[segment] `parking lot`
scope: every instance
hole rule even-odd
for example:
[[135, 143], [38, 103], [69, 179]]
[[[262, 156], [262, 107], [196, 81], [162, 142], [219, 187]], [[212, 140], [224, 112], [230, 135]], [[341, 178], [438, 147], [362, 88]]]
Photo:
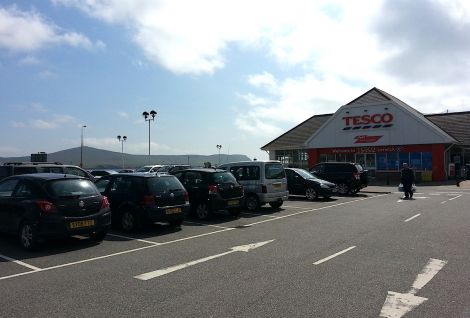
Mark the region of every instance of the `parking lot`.
[[0, 244], [0, 281], [19, 276], [32, 274], [36, 272], [72, 266], [105, 258], [112, 258], [125, 257], [146, 249], [172, 244], [187, 240], [194, 240], [200, 237], [214, 235], [224, 232], [244, 229], [268, 222], [279, 221], [283, 219], [303, 214], [310, 213], [349, 204], [383, 195], [379, 193], [362, 193], [356, 196], [346, 197], [337, 197], [326, 200], [309, 201], [301, 197], [292, 197], [280, 208], [274, 209], [267, 205], [263, 207], [256, 213], [242, 212], [241, 217], [233, 217], [222, 211], [214, 216], [210, 221], [204, 222], [188, 217], [179, 230], [166, 225], [157, 223], [146, 227], [143, 231], [136, 232], [131, 235], [118, 231], [110, 231], [105, 239], [101, 244], [90, 241], [87, 236], [75, 236], [68, 239], [47, 241], [38, 252], [25, 252], [18, 246], [17, 237], [11, 237], [3, 235]]
[[[385, 188], [326, 200], [309, 201], [300, 197], [291, 197], [279, 210], [266, 206], [256, 213], [243, 212], [240, 218], [221, 213], [205, 223], [189, 217], [179, 230], [159, 223], [131, 235], [112, 230], [101, 244], [92, 243], [88, 238], [77, 236], [67, 240], [49, 241], [37, 252], [25, 252], [18, 245], [15, 237], [2, 236], [0, 242], [0, 283], [3, 287], [0, 316], [76, 316], [85, 314], [89, 316], [127, 316], [131, 315], [177, 317], [233, 317], [312, 316], [345, 317], [378, 317], [389, 291], [406, 292], [417, 275], [431, 258], [441, 260], [445, 267], [419, 295], [430, 299], [409, 317], [442, 317], [444, 312], [455, 318], [470, 305], [470, 299], [461, 291], [470, 276], [469, 270], [465, 268], [468, 217], [463, 210], [470, 197], [470, 190], [447, 186], [421, 188], [415, 195], [415, 200], [406, 201], [392, 188]], [[74, 300], [74, 295], [80, 295], [80, 303]], [[25, 304], [17, 298], [21, 294]]]

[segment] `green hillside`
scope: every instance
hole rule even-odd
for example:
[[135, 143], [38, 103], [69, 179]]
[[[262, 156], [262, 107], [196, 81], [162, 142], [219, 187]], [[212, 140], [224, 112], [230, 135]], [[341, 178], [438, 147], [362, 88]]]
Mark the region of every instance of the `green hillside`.
[[[149, 155], [134, 155], [124, 153], [124, 164], [126, 168], [137, 168], [144, 165], [151, 164], [189, 164], [194, 167], [203, 166], [204, 162], [209, 162], [213, 165], [219, 164], [219, 154], [205, 156], [203, 155], [151, 155], [149, 160]], [[110, 168], [122, 168], [122, 154], [118, 152], [103, 150], [90, 147], [83, 147], [83, 165], [85, 169]], [[48, 154], [48, 161], [53, 162], [60, 162], [64, 164], [80, 165], [80, 147], [77, 147]], [[244, 155], [234, 154], [232, 155], [220, 154], [220, 163], [242, 161], [250, 161], [251, 159]], [[29, 155], [24, 157], [0, 157], [0, 162], [26, 162], [31, 160]]]

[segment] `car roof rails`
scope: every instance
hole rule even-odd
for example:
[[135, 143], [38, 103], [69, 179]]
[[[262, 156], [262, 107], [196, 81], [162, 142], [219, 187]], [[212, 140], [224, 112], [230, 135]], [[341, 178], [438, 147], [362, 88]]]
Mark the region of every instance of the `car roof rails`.
[[62, 163], [58, 162], [6, 162], [2, 164], [5, 165], [34, 165], [45, 164], [58, 165], [62, 165]]

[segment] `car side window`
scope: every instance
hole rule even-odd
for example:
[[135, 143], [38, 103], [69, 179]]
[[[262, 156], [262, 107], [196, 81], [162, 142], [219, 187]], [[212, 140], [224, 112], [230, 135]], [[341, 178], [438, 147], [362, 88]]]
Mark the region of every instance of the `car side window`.
[[234, 166], [230, 168], [230, 172], [234, 175], [237, 180], [241, 180], [245, 181], [250, 180], [258, 180], [260, 177], [260, 170], [258, 166]]
[[37, 173], [37, 171], [36, 167], [15, 167], [14, 169], [14, 173], [15, 175], [28, 174], [33, 173]]
[[62, 167], [43, 167], [42, 170], [42, 172], [49, 173], [64, 173], [64, 171]]
[[12, 179], [14, 180], [7, 180], [0, 183], [0, 197], [11, 197], [15, 188], [17, 185], [19, 181], [16, 179]]
[[66, 173], [69, 174], [75, 175], [87, 178], [88, 176], [85, 172], [77, 168], [73, 167], [66, 167]]

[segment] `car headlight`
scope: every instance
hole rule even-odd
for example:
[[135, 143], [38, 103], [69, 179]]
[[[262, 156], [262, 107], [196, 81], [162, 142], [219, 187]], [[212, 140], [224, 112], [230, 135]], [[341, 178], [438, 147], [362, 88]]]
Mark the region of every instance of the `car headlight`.
[[327, 184], [322, 184], [324, 183], [320, 184], [320, 187], [326, 189], [330, 188], [329, 187]]

